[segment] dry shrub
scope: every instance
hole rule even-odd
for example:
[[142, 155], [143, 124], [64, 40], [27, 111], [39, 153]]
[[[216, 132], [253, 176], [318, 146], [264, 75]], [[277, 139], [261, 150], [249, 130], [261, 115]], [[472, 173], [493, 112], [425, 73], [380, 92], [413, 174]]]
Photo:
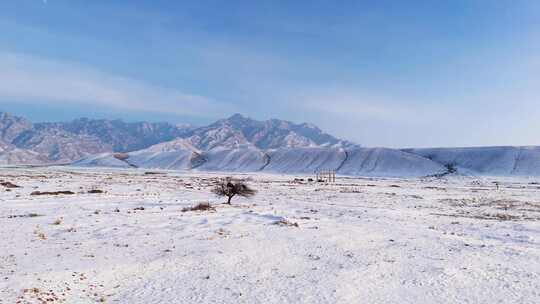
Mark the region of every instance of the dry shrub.
[[286, 226], [294, 227], [298, 228], [299, 227], [298, 223], [294, 222], [294, 223], [289, 221], [285, 219], [282, 219], [274, 223], [275, 225]]
[[215, 211], [215, 208], [210, 205], [210, 203], [206, 202], [201, 202], [196, 205], [191, 207], [187, 207], [182, 209], [182, 212], [195, 211]]
[[163, 172], [159, 172], [149, 171], [147, 172], [145, 172], [144, 175], [165, 175], [167, 174]]
[[28, 213], [30, 214], [14, 215], [9, 215], [6, 217], [10, 219], [15, 218], [28, 218], [26, 217], [30, 218], [35, 217], [42, 216], [42, 215], [35, 213]]
[[91, 194], [101, 194], [105, 192], [102, 190], [96, 189], [92, 189], [94, 190], [90, 190], [86, 193]]
[[233, 180], [232, 178], [226, 178], [218, 183], [214, 188], [212, 192], [219, 196], [226, 196], [228, 199], [227, 204], [231, 204], [231, 199], [236, 195], [244, 197], [250, 197], [254, 196], [257, 192], [256, 190], [252, 189], [242, 181]]
[[0, 185], [5, 187], [8, 188], [21, 188], [21, 187], [12, 183], [8, 181], [2, 181], [1, 183], [0, 181]]
[[61, 191], [47, 192], [35, 191], [29, 194], [33, 196], [42, 195], [71, 195], [75, 194], [74, 192], [70, 191]]

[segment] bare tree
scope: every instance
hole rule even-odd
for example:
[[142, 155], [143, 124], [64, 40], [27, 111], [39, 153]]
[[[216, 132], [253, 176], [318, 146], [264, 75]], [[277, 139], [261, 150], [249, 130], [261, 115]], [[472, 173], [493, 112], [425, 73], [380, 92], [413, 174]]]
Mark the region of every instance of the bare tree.
[[240, 181], [235, 181], [230, 178], [226, 178], [226, 179], [222, 181], [216, 185], [212, 192], [219, 196], [224, 196], [228, 197], [227, 204], [231, 204], [231, 199], [236, 195], [244, 197], [250, 197], [255, 195], [257, 191], [249, 187], [244, 183]]

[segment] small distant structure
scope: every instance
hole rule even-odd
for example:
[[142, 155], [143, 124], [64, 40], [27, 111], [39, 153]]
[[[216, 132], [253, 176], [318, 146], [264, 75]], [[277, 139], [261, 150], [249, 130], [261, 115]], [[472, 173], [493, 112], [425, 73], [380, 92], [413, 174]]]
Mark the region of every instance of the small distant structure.
[[324, 169], [322, 170], [318, 170], [315, 172], [316, 176], [316, 181], [319, 182], [323, 182], [332, 183], [336, 182], [336, 171], [334, 170], [328, 170]]

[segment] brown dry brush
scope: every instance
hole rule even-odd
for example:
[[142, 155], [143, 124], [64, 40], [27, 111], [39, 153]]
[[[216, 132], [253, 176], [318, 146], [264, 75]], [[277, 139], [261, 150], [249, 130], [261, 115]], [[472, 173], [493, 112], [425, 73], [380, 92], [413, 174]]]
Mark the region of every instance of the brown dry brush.
[[97, 189], [93, 189], [86, 192], [89, 194], [101, 194], [105, 192], [102, 190]]
[[9, 189], [14, 188], [21, 188], [21, 187], [12, 183], [8, 181], [0, 181], [0, 185], [5, 187]]
[[34, 191], [30, 193], [31, 196], [44, 195], [74, 195], [75, 193], [71, 191], [58, 191], [48, 192]]
[[236, 181], [231, 178], [226, 178], [217, 184], [212, 191], [215, 194], [219, 196], [223, 196], [228, 198], [227, 204], [231, 205], [231, 201], [234, 196], [251, 197], [255, 195], [257, 191], [251, 188], [242, 181]]
[[195, 211], [215, 211], [215, 208], [210, 205], [210, 203], [206, 202], [202, 202], [192, 207], [188, 207], [184, 208], [181, 210], [182, 212]]

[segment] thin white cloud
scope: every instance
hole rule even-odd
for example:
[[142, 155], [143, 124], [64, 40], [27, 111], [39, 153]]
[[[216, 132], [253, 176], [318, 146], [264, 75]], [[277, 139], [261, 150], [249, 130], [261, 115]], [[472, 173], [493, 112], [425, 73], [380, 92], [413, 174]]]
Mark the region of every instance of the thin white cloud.
[[390, 97], [381, 96], [373, 94], [343, 88], [341, 89], [312, 90], [302, 94], [294, 96], [301, 106], [308, 110], [338, 117], [352, 119], [359, 121], [366, 120], [372, 120], [384, 122], [416, 124], [419, 122], [418, 115], [423, 117], [422, 122], [432, 121], [445, 112], [427, 106], [401, 100], [397, 101]]
[[160, 87], [137, 80], [109, 74], [93, 68], [73, 63], [59, 62], [16, 53], [0, 53], [0, 98], [6, 100], [40, 105], [53, 104], [57, 105], [66, 104], [75, 104], [119, 109], [131, 111], [147, 111], [157, 113], [162, 113], [208, 117], [218, 116], [223, 111], [231, 112], [231, 106], [203, 96], [187, 94], [175, 89]]
[[523, 145], [538, 145], [536, 131], [540, 124], [537, 118], [540, 113], [537, 106], [537, 86], [522, 85], [522, 90], [518, 90], [514, 87], [504, 88], [493, 91], [483, 91], [461, 97], [458, 103], [448, 98], [434, 101], [428, 100], [413, 101], [402, 98], [373, 94], [364, 91], [341, 87], [322, 88], [307, 90], [294, 96], [295, 104], [305, 112], [314, 113], [316, 119], [322, 122], [321, 126], [330, 132], [368, 146], [405, 147], [460, 146]]

